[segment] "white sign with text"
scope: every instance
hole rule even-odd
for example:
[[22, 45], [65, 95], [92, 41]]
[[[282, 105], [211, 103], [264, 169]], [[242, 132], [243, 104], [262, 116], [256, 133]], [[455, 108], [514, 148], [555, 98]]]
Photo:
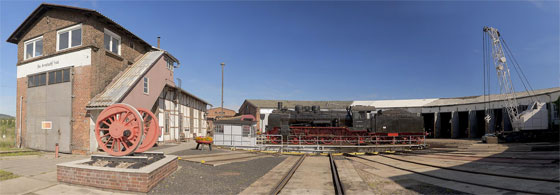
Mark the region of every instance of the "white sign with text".
[[52, 70], [68, 67], [74, 66], [75, 67], [82, 66], [91, 65], [91, 51], [90, 47], [85, 49], [81, 50], [44, 59], [27, 63], [17, 66], [17, 78], [21, 78], [30, 75], [47, 71]]

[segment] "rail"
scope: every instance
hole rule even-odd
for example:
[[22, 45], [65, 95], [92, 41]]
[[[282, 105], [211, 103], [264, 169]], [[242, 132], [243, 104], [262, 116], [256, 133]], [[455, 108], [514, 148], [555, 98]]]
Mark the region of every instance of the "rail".
[[272, 195], [276, 195], [280, 193], [280, 192], [285, 186], [300, 166], [304, 160], [306, 156], [307, 155], [302, 155], [298, 160], [291, 168], [289, 171], [282, 179], [277, 185], [270, 193]]
[[340, 180], [337, 167], [333, 157], [331, 153], [329, 153], [329, 159], [330, 163], [331, 171], [333, 181], [334, 191], [335, 189], [335, 194], [339, 195], [343, 195], [344, 193], [342, 182]]
[[[417, 171], [410, 169], [405, 168], [392, 164], [385, 163], [366, 158], [360, 156], [349, 154], [345, 154], [346, 156], [355, 158], [371, 162], [376, 163], [390, 167], [396, 169], [413, 173], [425, 176], [442, 180], [449, 181], [466, 184], [496, 189], [501, 190], [521, 193], [532, 194], [544, 194], [541, 192], [531, 191], [527, 190], [523, 190], [513, 189], [496, 186], [495, 186], [488, 184], [484, 184], [466, 181], [460, 180], [429, 174], [422, 172]], [[510, 177], [508, 176], [498, 176], [501, 177]], [[534, 180], [534, 178], [532, 178], [528, 180]], [[369, 165], [363, 164], [367, 166], [372, 166], [370, 165]], [[350, 158], [350, 160], [354, 160], [352, 159]], [[455, 171], [457, 170], [452, 170]]]

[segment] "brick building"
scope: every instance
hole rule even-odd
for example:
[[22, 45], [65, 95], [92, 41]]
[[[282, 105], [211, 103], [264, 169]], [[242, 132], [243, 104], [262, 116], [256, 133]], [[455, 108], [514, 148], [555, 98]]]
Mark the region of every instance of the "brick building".
[[43, 3], [36, 8], [10, 36], [7, 41], [18, 45], [17, 66], [17, 113], [18, 143], [26, 147], [42, 150], [53, 151], [56, 143], [60, 144], [60, 151], [67, 153], [85, 153], [98, 149], [93, 131], [97, 114], [108, 105], [115, 103], [128, 103], [136, 107], [143, 107], [152, 111], [158, 116], [163, 134], [159, 141], [176, 140], [181, 130], [193, 129], [196, 122], [197, 132], [205, 133], [205, 115], [207, 102], [175, 86], [173, 72], [180, 62], [167, 51], [152, 46], [120, 25], [95, 10], [68, 6]]
[[208, 129], [209, 133], [213, 132], [214, 126], [214, 122], [215, 122], [217, 118], [227, 118], [235, 116], [237, 114], [236, 111], [230, 109], [218, 107], [217, 108], [213, 108], [208, 110], [207, 113]]

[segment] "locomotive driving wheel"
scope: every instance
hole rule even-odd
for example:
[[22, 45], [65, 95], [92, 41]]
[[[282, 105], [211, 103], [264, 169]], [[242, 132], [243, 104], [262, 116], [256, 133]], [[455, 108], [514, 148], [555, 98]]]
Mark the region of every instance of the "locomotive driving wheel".
[[271, 136], [267, 136], [267, 139], [273, 144], [278, 144], [280, 143], [280, 139], [279, 137]]
[[100, 113], [96, 122], [95, 135], [99, 146], [107, 153], [114, 156], [123, 156], [128, 155], [134, 152], [142, 142], [144, 135], [144, 125], [143, 120], [139, 112], [131, 106], [126, 104], [115, 104], [106, 108]]
[[300, 140], [297, 138], [299, 137], [295, 137], [295, 136], [291, 138], [290, 141], [291, 143], [295, 145], [300, 144]]
[[324, 136], [320, 138], [320, 142], [323, 144], [325, 144], [329, 145], [334, 143], [334, 139], [331, 137], [324, 137]]
[[153, 147], [161, 133], [158, 127], [159, 127], [158, 120], [153, 113], [146, 109], [142, 108], [138, 108], [138, 110], [143, 119], [144, 125], [144, 138], [140, 146], [136, 149], [136, 153], [144, 152]]

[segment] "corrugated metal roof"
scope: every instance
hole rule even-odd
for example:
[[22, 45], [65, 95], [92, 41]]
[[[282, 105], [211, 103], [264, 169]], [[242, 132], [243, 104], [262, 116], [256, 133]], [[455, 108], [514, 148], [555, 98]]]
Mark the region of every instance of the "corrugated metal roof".
[[250, 100], [246, 100], [246, 101], [255, 106], [259, 108], [277, 108], [278, 102], [282, 102], [283, 106], [289, 108], [289, 109], [293, 109], [296, 105], [309, 106], [317, 105], [321, 107], [321, 109], [345, 109], [352, 104], [352, 101], [310, 101], [288, 100], [254, 100], [248, 99]]
[[119, 103], [131, 89], [141, 78], [155, 63], [164, 53], [164, 51], [150, 51], [143, 55], [141, 59], [126, 69], [120, 74], [107, 86], [103, 92], [95, 96], [90, 102], [87, 107], [89, 108], [98, 107], [106, 107], [116, 103]]
[[[389, 100], [356, 101], [303, 101], [281, 100], [245, 100], [249, 103], [259, 108], [277, 108], [277, 102], [283, 102], [283, 106], [287, 107], [291, 109], [296, 105], [308, 106], [319, 105], [323, 109], [343, 109], [349, 106], [359, 105], [370, 106], [374, 106], [377, 108], [399, 108], [422, 107], [427, 107], [448, 106], [465, 104], [482, 103], [485, 101], [484, 96], [480, 95], [480, 96], [457, 97], [451, 98], [442, 98], [420, 99]], [[552, 88], [536, 90], [529, 94], [526, 92], [518, 92], [514, 94], [518, 98], [523, 98], [535, 95], [540, 95], [560, 92], [560, 87]], [[490, 101], [502, 101], [506, 98], [502, 95], [493, 94], [495, 95], [490, 95]]]
[[[458, 105], [465, 104], [482, 103], [486, 101], [483, 95], [479, 96], [459, 97], [453, 98], [440, 98], [437, 100], [423, 106], [433, 107], [434, 106], [441, 106]], [[550, 88], [546, 89], [534, 90], [530, 95], [526, 92], [518, 92], [514, 95], [518, 98], [522, 98], [529, 97], [535, 95], [540, 95], [557, 92], [560, 92], [560, 86], [555, 88]], [[500, 94], [494, 94], [489, 96], [490, 101], [501, 101], [505, 100], [505, 96]], [[488, 95], [486, 98], [488, 102]]]
[[392, 108], [413, 107], [420, 107], [438, 100], [437, 98], [432, 98], [434, 99], [418, 99], [396, 100], [385, 100], [363, 101], [354, 101], [352, 104], [353, 106], [356, 105], [373, 106], [377, 108]]

